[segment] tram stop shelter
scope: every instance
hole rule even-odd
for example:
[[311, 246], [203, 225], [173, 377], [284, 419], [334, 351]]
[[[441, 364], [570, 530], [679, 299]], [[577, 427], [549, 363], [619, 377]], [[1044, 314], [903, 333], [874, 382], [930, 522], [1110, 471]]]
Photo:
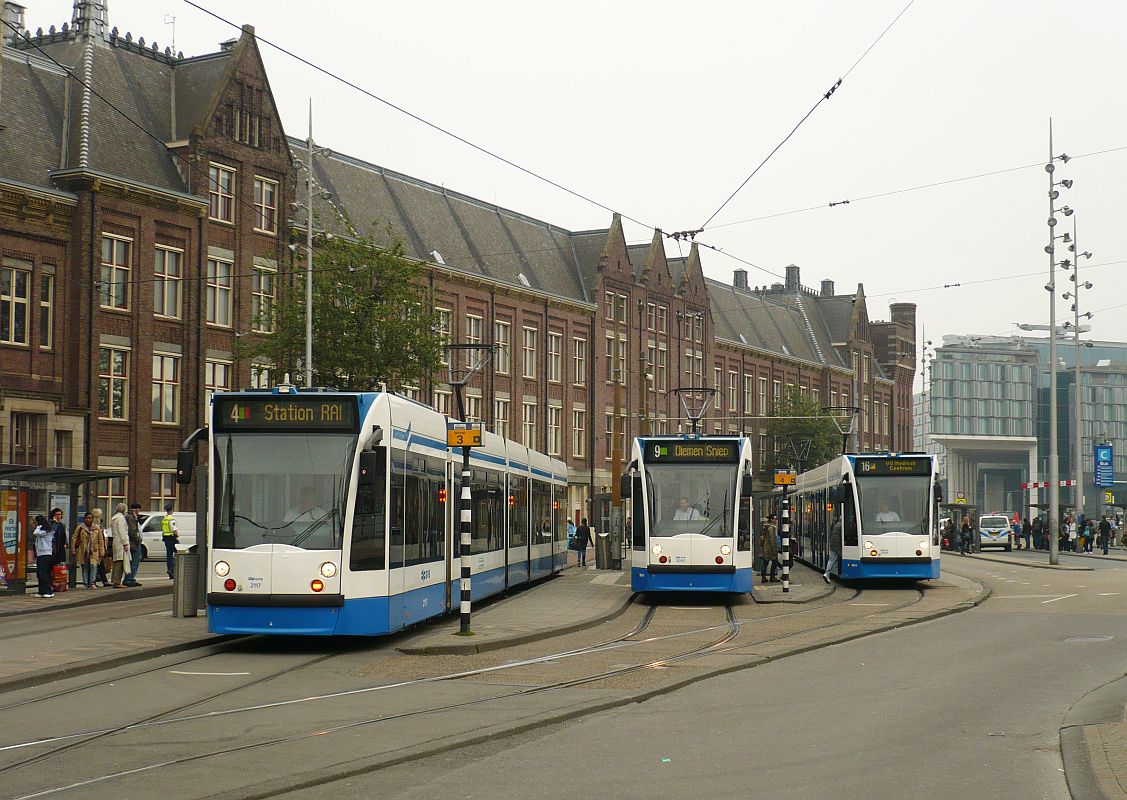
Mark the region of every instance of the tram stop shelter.
[[[79, 520], [79, 488], [92, 482], [121, 476], [119, 472], [0, 463], [0, 577], [0, 594], [21, 594], [25, 592], [28, 574], [29, 536], [33, 528], [34, 515], [41, 513], [46, 515], [53, 506], [63, 509], [68, 533], [73, 531]], [[69, 587], [74, 588], [77, 580], [73, 552], [69, 558]]]

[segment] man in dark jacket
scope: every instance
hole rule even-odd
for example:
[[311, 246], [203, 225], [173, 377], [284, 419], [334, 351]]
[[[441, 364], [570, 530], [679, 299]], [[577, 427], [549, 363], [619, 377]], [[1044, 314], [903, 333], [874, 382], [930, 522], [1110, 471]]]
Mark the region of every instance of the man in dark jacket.
[[586, 566], [586, 550], [592, 538], [591, 532], [587, 518], [582, 518], [580, 525], [576, 529], [574, 539], [580, 566]]
[[59, 508], [54, 508], [51, 512], [49, 524], [53, 533], [53, 551], [55, 564], [62, 564], [67, 563], [68, 559], [69, 538], [66, 526], [63, 520], [63, 511]]
[[130, 556], [129, 571], [123, 582], [126, 587], [142, 587], [136, 578], [143, 552], [139, 518], [142, 507], [139, 502], [134, 502], [125, 517], [128, 528], [128, 536], [130, 548]]

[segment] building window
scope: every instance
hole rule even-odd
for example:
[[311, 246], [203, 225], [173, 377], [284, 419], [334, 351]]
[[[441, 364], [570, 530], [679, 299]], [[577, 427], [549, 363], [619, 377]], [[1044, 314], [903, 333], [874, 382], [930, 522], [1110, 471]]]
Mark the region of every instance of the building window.
[[258, 389], [267, 389], [271, 388], [271, 368], [269, 365], [257, 364], [251, 364], [251, 388]]
[[718, 406], [722, 400], [723, 392], [723, 372], [721, 367], [714, 367], [714, 379], [713, 386], [717, 393], [716, 402]]
[[777, 410], [779, 407], [781, 399], [781, 380], [773, 380], [772, 408]]
[[583, 338], [573, 338], [573, 366], [574, 370], [573, 383], [580, 386], [585, 384], [586, 364], [586, 340]]
[[646, 328], [650, 331], [655, 331], [656, 327], [656, 304], [652, 303], [647, 303], [646, 314], [647, 312], [646, 323]]
[[132, 240], [104, 235], [102, 241], [102, 256], [100, 272], [100, 305], [107, 308], [129, 309], [129, 292], [131, 253]]
[[106, 419], [125, 420], [128, 414], [128, 361], [129, 351], [125, 349], [106, 347], [100, 347], [99, 352], [99, 387], [98, 408], [99, 416]]
[[617, 295], [617, 321], [625, 325], [628, 324], [628, 309], [627, 302], [628, 298], [624, 295]]
[[738, 373], [735, 371], [729, 371], [728, 402], [729, 413], [738, 413], [738, 401], [737, 397], [738, 391]]
[[272, 234], [276, 233], [277, 227], [277, 205], [278, 183], [271, 180], [255, 177], [254, 182], [254, 189], [255, 229], [259, 231]]
[[[743, 411], [746, 416], [750, 416], [754, 415], [753, 396], [754, 389], [753, 384], [753, 376], [744, 374], [743, 383]], [[745, 421], [745, 429], [747, 424]]]
[[108, 478], [97, 482], [96, 487], [96, 506], [103, 511], [103, 524], [108, 527], [108, 522], [116, 512], [117, 505], [126, 502], [128, 487], [128, 476], [124, 474], [119, 477]]
[[481, 420], [481, 396], [468, 394], [464, 396], [465, 408], [465, 422], [479, 423]]
[[39, 321], [39, 345], [41, 349], [50, 349], [53, 344], [53, 319], [54, 297], [54, 275], [48, 274], [41, 274], [40, 281], [39, 308], [40, 312]]
[[656, 387], [658, 391], [666, 391], [668, 387], [668, 351], [665, 343], [659, 343], [657, 356], [656, 375]]
[[527, 378], [535, 378], [537, 341], [538, 329], [534, 328], [526, 327], [523, 330], [523, 376]]
[[582, 458], [585, 454], [585, 410], [572, 410], [572, 455], [577, 458]]
[[[213, 394], [217, 391], [229, 391], [231, 387], [231, 375], [232, 363], [227, 361], [207, 360], [205, 364], [205, 402], [204, 406], [206, 418], [206, 411], [210, 406]], [[252, 376], [255, 369], [252, 365]], [[255, 387], [259, 389], [268, 387]]]
[[605, 315], [605, 319], [612, 322], [614, 319], [615, 308], [616, 302], [614, 293], [609, 291], [604, 294]]
[[[475, 315], [467, 315], [465, 329], [465, 343], [471, 345], [481, 345], [483, 340], [483, 317]], [[465, 366], [469, 368], [473, 367], [481, 355], [480, 351], [467, 349], [465, 352]]]
[[522, 405], [522, 443], [530, 447], [535, 447], [536, 417], [536, 402], [525, 401]]
[[167, 503], [171, 503], [174, 511], [177, 509], [178, 503], [176, 488], [176, 470], [152, 470], [151, 477], [150, 512], [163, 512]]
[[233, 266], [231, 262], [209, 258], [207, 262], [207, 274], [206, 297], [207, 301], [206, 318], [207, 322], [219, 326], [230, 327], [232, 323], [232, 278]]
[[9, 460], [12, 464], [46, 467], [45, 458], [47, 454], [46, 444], [47, 418], [45, 414], [15, 412], [11, 413], [11, 444]]
[[494, 433], [505, 438], [509, 438], [509, 399], [494, 399]]
[[759, 377], [759, 406], [758, 411], [760, 416], [766, 416], [768, 412], [767, 398], [768, 390], [768, 379], [764, 377]]
[[562, 334], [553, 332], [549, 332], [547, 345], [548, 371], [548, 381], [559, 383], [562, 379]]
[[254, 331], [264, 333], [273, 333], [275, 329], [275, 293], [276, 271], [256, 266], [252, 275], [252, 313], [251, 326]]
[[448, 352], [445, 346], [451, 343], [452, 319], [452, 310], [443, 308], [437, 308], [437, 332], [440, 344], [440, 362], [443, 366], [448, 364]]
[[55, 430], [55, 466], [61, 468], [72, 468], [73, 439], [72, 432]]
[[657, 310], [657, 330], [661, 333], [667, 333], [667, 310], [665, 306], [658, 305]]
[[695, 385], [700, 386], [704, 386], [703, 377], [704, 373], [703, 369], [703, 353], [698, 352], [694, 355], [695, 363]]
[[178, 419], [179, 395], [179, 357], [160, 353], [153, 354], [152, 401], [152, 421], [159, 423], [176, 423]]
[[433, 406], [437, 412], [448, 416], [450, 414], [451, 400], [451, 392], [439, 390], [435, 390]]
[[606, 370], [605, 381], [610, 382], [614, 381], [615, 363], [615, 336], [612, 334], [607, 334], [605, 344], [605, 360]]
[[627, 372], [627, 340], [624, 336], [620, 336], [618, 342], [618, 373], [617, 378], [619, 383], [625, 385]]
[[[605, 411], [605, 423], [606, 459], [611, 460], [613, 455], [614, 441], [614, 415], [612, 411]], [[620, 448], [619, 453], [620, 457], [625, 457], [626, 423], [625, 414], [620, 414], [619, 419], [618, 442]]]
[[511, 324], [506, 321], [494, 321], [494, 343], [496, 347], [494, 355], [496, 370], [499, 374], [509, 374], [511, 369]]
[[5, 267], [0, 270], [0, 343], [28, 345], [28, 324], [31, 272]]
[[229, 168], [212, 163], [209, 168], [209, 217], [214, 220], [230, 223], [234, 223], [234, 193], [235, 171]]
[[562, 408], [557, 406], [549, 406], [547, 410], [547, 453], [550, 455], [559, 455], [561, 446]]
[[694, 317], [694, 338], [696, 342], [703, 342], [703, 332], [704, 328], [703, 323], [703, 314], [698, 312]]
[[154, 315], [172, 318], [181, 318], [180, 286], [181, 287], [183, 252], [178, 250], [157, 246], [154, 252]]

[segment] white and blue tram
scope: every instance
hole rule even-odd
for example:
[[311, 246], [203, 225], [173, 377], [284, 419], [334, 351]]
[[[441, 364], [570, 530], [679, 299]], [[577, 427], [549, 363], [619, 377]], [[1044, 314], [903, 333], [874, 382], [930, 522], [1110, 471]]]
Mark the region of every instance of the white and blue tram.
[[925, 454], [882, 454], [843, 455], [797, 476], [791, 499], [792, 535], [798, 559], [845, 579], [934, 579], [940, 576], [939, 504], [942, 499], [933, 457]]
[[[308, 392], [285, 386], [268, 391], [216, 393], [211, 404], [208, 530], [207, 598], [209, 630], [218, 634], [383, 635], [459, 607], [460, 595], [457, 524], [461, 452], [447, 450], [445, 415], [395, 394]], [[567, 467], [561, 462], [487, 432], [482, 445], [472, 450], [472, 599], [477, 600], [558, 571], [566, 564], [565, 496]]]
[[622, 494], [631, 499], [631, 581], [634, 592], [689, 591], [748, 593], [752, 591], [753, 556], [751, 530], [751, 444], [745, 437], [658, 436], [634, 439], [630, 469], [622, 478]]

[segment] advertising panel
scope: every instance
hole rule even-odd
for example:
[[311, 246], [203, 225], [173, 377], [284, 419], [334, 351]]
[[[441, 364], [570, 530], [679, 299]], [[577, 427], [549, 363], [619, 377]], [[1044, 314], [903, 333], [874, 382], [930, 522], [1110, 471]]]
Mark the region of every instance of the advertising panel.
[[26, 577], [26, 562], [27, 558], [26, 533], [27, 501], [26, 492], [17, 489], [3, 488], [0, 492], [0, 521], [2, 521], [2, 533], [0, 533], [0, 589], [7, 589], [13, 581], [23, 581]]

